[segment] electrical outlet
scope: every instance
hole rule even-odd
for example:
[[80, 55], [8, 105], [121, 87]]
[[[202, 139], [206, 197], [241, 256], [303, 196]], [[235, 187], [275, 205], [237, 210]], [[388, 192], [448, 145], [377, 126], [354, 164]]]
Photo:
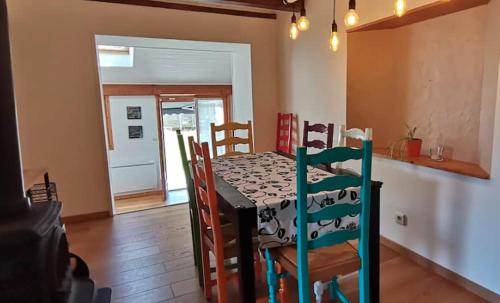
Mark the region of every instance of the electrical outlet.
[[395, 214], [395, 222], [400, 225], [405, 226], [407, 225], [407, 216], [401, 212], [397, 211]]

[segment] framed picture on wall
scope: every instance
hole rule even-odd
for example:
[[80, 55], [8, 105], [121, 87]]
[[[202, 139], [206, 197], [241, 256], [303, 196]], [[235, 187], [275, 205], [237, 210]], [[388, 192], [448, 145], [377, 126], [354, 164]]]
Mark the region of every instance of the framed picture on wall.
[[128, 129], [129, 139], [142, 139], [143, 137], [143, 127], [141, 126], [128, 126]]
[[127, 119], [132, 120], [138, 120], [142, 119], [142, 111], [140, 106], [127, 106]]

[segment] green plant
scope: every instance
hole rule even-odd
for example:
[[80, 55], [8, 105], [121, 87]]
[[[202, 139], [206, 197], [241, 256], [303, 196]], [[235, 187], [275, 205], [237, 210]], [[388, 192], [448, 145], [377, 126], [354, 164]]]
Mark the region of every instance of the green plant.
[[408, 123], [404, 123], [407, 130], [407, 133], [405, 137], [399, 139], [392, 142], [389, 147], [389, 155], [391, 158], [395, 158], [395, 153], [398, 152], [400, 158], [403, 158], [403, 154], [407, 146], [407, 142], [416, 139], [416, 132], [418, 129], [418, 127], [410, 127]]
[[416, 126], [412, 128], [406, 122], [405, 124], [407, 131], [407, 135], [404, 139], [408, 140], [412, 140], [416, 139], [415, 135], [418, 128]]

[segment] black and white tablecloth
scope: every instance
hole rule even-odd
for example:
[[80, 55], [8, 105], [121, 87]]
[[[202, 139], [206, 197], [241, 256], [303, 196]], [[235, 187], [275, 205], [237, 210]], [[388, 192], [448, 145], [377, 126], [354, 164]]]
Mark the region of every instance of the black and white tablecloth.
[[[296, 162], [285, 157], [272, 152], [268, 152], [235, 157], [219, 158], [213, 160], [213, 172], [233, 186], [257, 206], [259, 239], [261, 248], [267, 248], [294, 244], [296, 240]], [[359, 188], [351, 188], [351, 189], [328, 192], [322, 192], [312, 195], [308, 195], [308, 209], [311, 213], [333, 204], [350, 203], [359, 203]], [[315, 239], [331, 231], [356, 228], [359, 221], [359, 216], [348, 216], [334, 220], [324, 221], [308, 224], [309, 239]], [[308, 167], [308, 182], [317, 182], [334, 175], [316, 168]]]

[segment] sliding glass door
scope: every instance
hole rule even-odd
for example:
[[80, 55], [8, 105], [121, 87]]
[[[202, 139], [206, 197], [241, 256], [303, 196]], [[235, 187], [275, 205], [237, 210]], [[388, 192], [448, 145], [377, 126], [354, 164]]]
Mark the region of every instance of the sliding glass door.
[[[182, 190], [186, 188], [186, 184], [182, 166], [176, 134], [176, 130], [180, 130], [184, 138], [188, 154], [188, 160], [190, 157], [187, 142], [188, 137], [193, 136], [197, 142], [209, 142], [210, 151], [212, 154], [212, 145], [210, 124], [214, 123], [217, 125], [223, 124], [226, 120], [224, 99], [220, 98], [194, 98], [189, 101], [183, 102], [173, 101], [162, 101], [161, 108], [162, 108], [164, 148], [167, 188], [168, 192]], [[222, 133], [217, 135], [218, 141], [224, 137]], [[218, 152], [224, 152], [223, 148]]]

